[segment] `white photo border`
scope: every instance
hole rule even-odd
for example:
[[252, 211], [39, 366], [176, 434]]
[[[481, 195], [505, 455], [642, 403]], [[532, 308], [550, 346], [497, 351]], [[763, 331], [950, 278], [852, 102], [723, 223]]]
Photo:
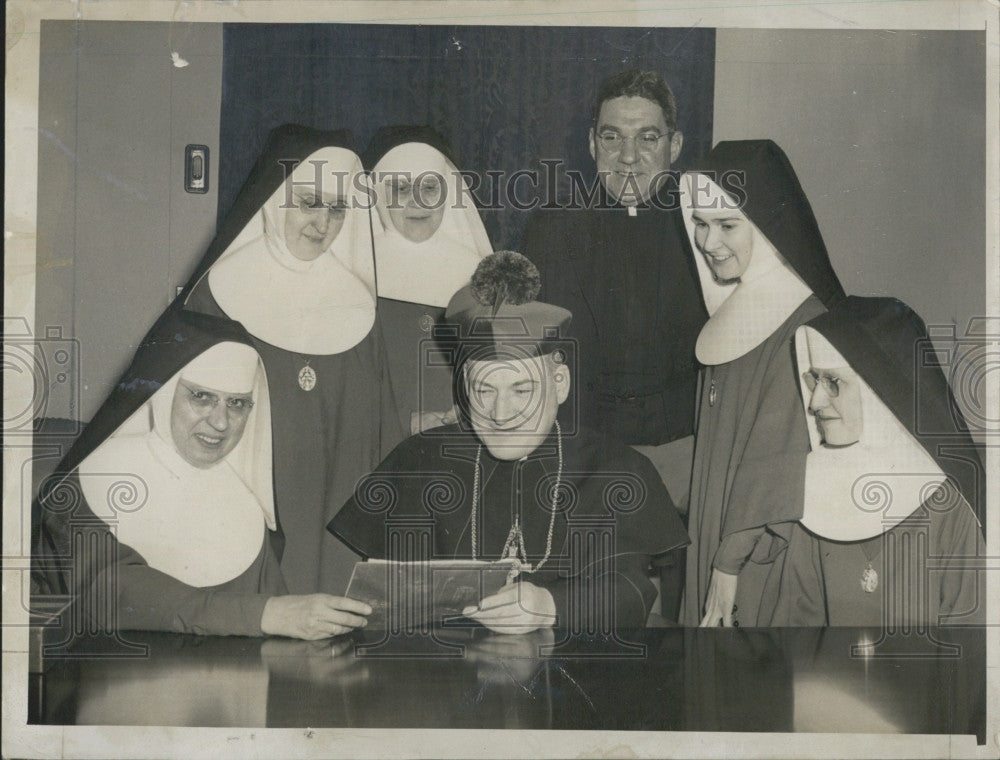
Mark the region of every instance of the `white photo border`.
[[[986, 225], [985, 278], [987, 315], [1000, 316], [1000, 6], [991, 0], [815, 2], [604, 2], [583, 8], [561, 1], [457, 2], [291, 0], [287, 2], [130, 0], [13, 0], [7, 3], [7, 71], [5, 87], [5, 190], [4, 265], [5, 335], [10, 337], [13, 324], [6, 317], [28, 317], [17, 325], [33, 334], [34, 311], [40, 22], [45, 19], [198, 22], [305, 22], [429, 24], [713, 27], [717, 28], [912, 29], [986, 30]], [[3, 498], [3, 757], [233, 758], [251, 756], [299, 758], [324, 757], [666, 757], [995, 757], [1000, 749], [1000, 634], [996, 607], [991, 609], [987, 640], [987, 746], [978, 747], [970, 736], [649, 732], [608, 732], [449, 730], [273, 729], [26, 725], [28, 641], [27, 610], [30, 496], [20, 492], [20, 473], [31, 451], [5, 440]], [[4, 369], [4, 419], [32, 397], [31, 378]], [[989, 557], [1000, 558], [1000, 494], [994, 482], [987, 498]], [[1000, 419], [1000, 388], [990, 387], [988, 401], [989, 419]], [[987, 449], [987, 472], [1000, 473], [1000, 447]], [[1000, 572], [988, 572], [989, 598], [1000, 599]]]

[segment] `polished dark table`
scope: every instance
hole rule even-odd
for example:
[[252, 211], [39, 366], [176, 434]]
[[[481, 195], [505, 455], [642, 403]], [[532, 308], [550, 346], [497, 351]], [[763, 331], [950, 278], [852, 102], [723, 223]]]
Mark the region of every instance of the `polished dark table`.
[[520, 637], [492, 635], [482, 629], [437, 630], [430, 635], [392, 636], [373, 631], [321, 642], [123, 632], [117, 641], [108, 637], [80, 640], [48, 652], [44, 674], [31, 676], [29, 722], [45, 724], [401, 728], [479, 728], [976, 734], [982, 744], [985, 731], [985, 634], [983, 628], [938, 630], [884, 638], [875, 630], [848, 628], [814, 629], [705, 629], [651, 628], [619, 633], [617, 638], [567, 638], [558, 630]]

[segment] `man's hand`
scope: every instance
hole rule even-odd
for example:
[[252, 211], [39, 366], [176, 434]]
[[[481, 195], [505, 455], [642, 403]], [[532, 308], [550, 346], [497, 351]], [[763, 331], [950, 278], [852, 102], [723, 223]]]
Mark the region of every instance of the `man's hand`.
[[309, 640], [317, 640], [343, 634], [367, 624], [366, 616], [372, 613], [370, 606], [352, 599], [318, 593], [309, 595], [291, 595], [270, 597], [265, 605], [261, 621], [261, 629], [266, 634]]
[[555, 601], [548, 590], [528, 582], [519, 582], [504, 587], [496, 594], [482, 599], [477, 607], [471, 606], [463, 610], [463, 615], [480, 623], [488, 629], [498, 633], [511, 634], [523, 634], [554, 625], [556, 616]]
[[701, 627], [713, 627], [718, 626], [721, 620], [722, 625], [726, 627], [732, 626], [732, 618], [736, 597], [738, 576], [726, 573], [713, 568], [705, 608], [705, 615], [701, 622]]

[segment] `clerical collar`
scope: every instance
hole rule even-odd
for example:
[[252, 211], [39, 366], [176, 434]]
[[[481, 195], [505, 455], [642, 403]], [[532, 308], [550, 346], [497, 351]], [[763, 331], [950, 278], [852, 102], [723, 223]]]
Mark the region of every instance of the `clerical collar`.
[[654, 194], [655, 198], [652, 202], [647, 199], [631, 205], [623, 203], [618, 198], [613, 198], [602, 185], [602, 203], [615, 208], [624, 208], [628, 217], [635, 218], [654, 208], [663, 211], [677, 210], [679, 207], [676, 182], [672, 185], [673, 190], [669, 184], [672, 181], [668, 179], [661, 182]]
[[616, 198], [612, 198], [609, 194], [605, 193], [606, 200], [613, 207], [624, 209], [626, 213], [629, 217], [637, 217], [640, 212], [644, 212], [649, 210], [651, 206], [648, 200], [641, 201], [634, 204], [627, 204]]
[[[475, 444], [482, 447], [484, 456], [498, 464], [506, 464], [511, 466], [522, 465], [535, 461], [547, 462], [557, 456], [559, 439], [555, 422], [552, 428], [543, 440], [529, 453], [516, 459], [503, 459], [496, 457], [478, 437], [473, 434]], [[575, 440], [574, 436], [569, 437]]]
[[640, 211], [645, 211], [649, 209], [650, 205], [648, 201], [642, 201], [636, 204], [629, 205], [622, 202], [619, 198], [612, 196], [605, 186], [601, 184], [597, 198], [598, 204], [596, 208], [600, 210], [624, 210], [629, 217], [634, 218], [638, 217]]

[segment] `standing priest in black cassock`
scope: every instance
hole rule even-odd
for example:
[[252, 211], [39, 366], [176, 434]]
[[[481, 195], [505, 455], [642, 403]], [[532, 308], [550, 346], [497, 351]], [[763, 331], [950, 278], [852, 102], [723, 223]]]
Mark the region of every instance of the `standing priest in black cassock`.
[[[528, 221], [521, 250], [538, 266], [543, 282], [542, 299], [572, 311], [581, 371], [575, 381], [582, 423], [635, 447], [655, 464], [678, 507], [686, 512], [693, 452], [694, 406], [697, 371], [693, 346], [707, 317], [677, 201], [677, 186], [669, 171], [681, 154], [683, 135], [678, 128], [676, 100], [668, 84], [655, 72], [632, 69], [611, 75], [599, 85], [588, 143], [600, 182], [593, 200], [574, 195], [566, 208], [540, 210]], [[683, 553], [661, 576], [663, 616], [676, 621], [682, 584]]]
[[571, 391], [572, 344], [564, 337], [571, 315], [567, 310], [534, 300], [540, 287], [537, 269], [519, 253], [500, 252], [484, 258], [469, 284], [453, 296], [446, 312], [442, 348], [453, 360], [462, 420], [456, 425], [433, 429], [407, 439], [384, 460], [374, 474], [391, 495], [377, 501], [361, 487], [328, 525], [328, 529], [364, 558], [390, 557], [387, 521], [429, 517], [434, 521], [430, 559], [517, 559], [521, 572], [497, 593], [464, 613], [495, 632], [522, 633], [555, 625], [576, 629], [642, 627], [655, 600], [655, 588], [647, 576], [653, 559], [689, 542], [663, 481], [648, 460], [631, 449], [581, 428], [564, 427], [555, 417]]

